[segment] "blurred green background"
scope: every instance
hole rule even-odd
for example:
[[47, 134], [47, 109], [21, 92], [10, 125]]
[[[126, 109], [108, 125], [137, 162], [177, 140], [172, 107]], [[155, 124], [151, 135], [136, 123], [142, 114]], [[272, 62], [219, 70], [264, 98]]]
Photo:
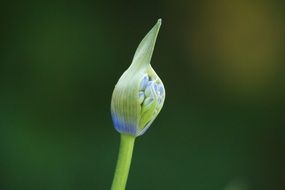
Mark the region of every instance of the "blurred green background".
[[119, 134], [114, 130], [110, 114], [110, 103], [112, 91], [118, 79], [130, 64], [137, 45], [160, 17], [163, 21], [152, 61], [152, 65], [165, 84], [167, 95], [164, 107], [159, 116], [145, 135], [137, 139], [127, 189], [136, 190], [269, 190], [285, 190], [285, 123], [284, 119], [285, 115], [285, 6], [284, 1], [272, 0], [255, 1], [251, 0], [153, 1], [87, 1], [83, 0], [50, 2], [38, 1], [1, 2], [0, 7], [1, 22], [0, 81], [0, 190], [102, 190], [110, 188], [116, 161], [119, 143]]

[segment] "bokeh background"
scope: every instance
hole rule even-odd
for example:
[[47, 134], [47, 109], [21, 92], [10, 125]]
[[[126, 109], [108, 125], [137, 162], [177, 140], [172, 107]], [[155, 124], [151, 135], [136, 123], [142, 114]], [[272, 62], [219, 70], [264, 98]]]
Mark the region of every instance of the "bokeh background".
[[163, 22], [151, 64], [164, 82], [167, 94], [165, 105], [159, 116], [145, 135], [137, 139], [127, 189], [138, 190], [271, 190], [285, 190], [285, 123], [284, 119], [285, 97], [285, 4], [280, 0], [254, 0], [150, 1], [83, 1], [37, 1], [2, 1], [0, 7], [1, 22], [0, 41], [0, 190], [102, 190], [110, 188], [117, 157], [119, 142], [119, 136], [113, 127], [110, 115], [110, 103], [112, 91], [118, 79], [131, 62], [135, 50], [140, 41], [156, 22], [158, 18], [162, 18]]

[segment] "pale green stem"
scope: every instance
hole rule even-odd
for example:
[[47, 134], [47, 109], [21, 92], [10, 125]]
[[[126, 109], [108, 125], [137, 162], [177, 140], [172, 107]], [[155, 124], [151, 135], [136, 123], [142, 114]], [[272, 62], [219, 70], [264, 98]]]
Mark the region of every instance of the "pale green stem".
[[111, 190], [125, 190], [125, 188], [127, 181], [129, 171], [131, 162], [134, 145], [135, 139], [135, 137], [129, 135], [123, 134], [121, 134], [121, 140], [120, 145], [118, 158], [116, 168], [112, 185]]

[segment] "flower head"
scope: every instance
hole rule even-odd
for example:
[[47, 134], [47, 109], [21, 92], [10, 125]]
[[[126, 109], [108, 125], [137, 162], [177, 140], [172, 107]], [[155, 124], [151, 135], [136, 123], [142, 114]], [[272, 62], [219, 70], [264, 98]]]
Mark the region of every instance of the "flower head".
[[162, 82], [151, 66], [150, 63], [156, 40], [161, 23], [160, 18], [154, 27], [153, 27], [140, 43], [136, 51], [131, 65], [123, 74], [116, 85], [112, 95], [111, 110], [112, 117], [115, 128], [118, 132], [131, 135], [136, 137], [142, 135], [150, 126], [160, 111], [163, 105], [165, 97], [165, 90]]

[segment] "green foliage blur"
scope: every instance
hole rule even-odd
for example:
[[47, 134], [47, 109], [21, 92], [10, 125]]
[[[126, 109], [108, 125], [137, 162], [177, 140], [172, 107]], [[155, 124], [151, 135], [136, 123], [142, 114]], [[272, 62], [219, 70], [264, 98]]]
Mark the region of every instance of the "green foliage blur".
[[0, 190], [99, 190], [110, 189], [119, 146], [119, 134], [114, 130], [110, 114], [110, 103], [112, 91], [118, 79], [130, 64], [137, 45], [158, 19], [162, 17], [162, 25], [152, 61], [152, 65], [165, 84], [167, 95], [163, 110], [147, 133], [137, 139], [127, 189], [138, 190], [285, 190], [285, 184], [285, 122], [284, 117], [285, 99], [285, 1], [271, 0], [255, 1], [251, 0], [153, 1], [83, 1], [1, 1], [0, 6], [1, 24], [0, 41]]

